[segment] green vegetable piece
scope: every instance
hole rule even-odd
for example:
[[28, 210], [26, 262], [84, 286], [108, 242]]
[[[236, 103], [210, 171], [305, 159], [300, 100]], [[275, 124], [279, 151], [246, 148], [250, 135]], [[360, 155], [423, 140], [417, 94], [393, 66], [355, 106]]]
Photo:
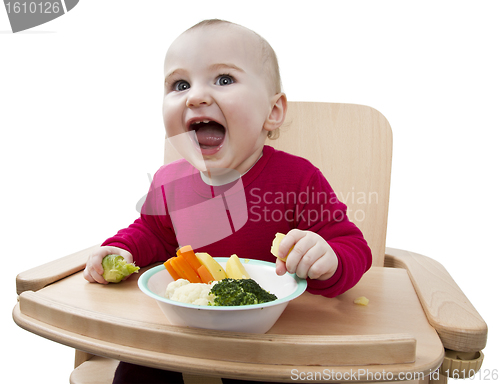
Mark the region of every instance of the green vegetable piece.
[[113, 254], [104, 257], [102, 261], [102, 265], [104, 270], [103, 277], [106, 281], [113, 283], [118, 283], [125, 277], [133, 273], [137, 273], [140, 268], [136, 266], [132, 263], [127, 263], [123, 257], [119, 255]]
[[217, 282], [212, 288], [211, 292], [215, 297], [213, 306], [238, 306], [256, 304], [260, 304], [276, 300], [276, 296], [264, 290], [257, 282], [252, 279], [237, 279], [227, 278]]

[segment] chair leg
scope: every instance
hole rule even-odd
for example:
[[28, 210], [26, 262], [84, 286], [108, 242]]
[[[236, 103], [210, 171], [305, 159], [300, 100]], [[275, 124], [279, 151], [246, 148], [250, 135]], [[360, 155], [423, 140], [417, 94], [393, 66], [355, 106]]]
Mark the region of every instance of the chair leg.
[[90, 360], [95, 355], [85, 352], [75, 349], [75, 355], [74, 368], [76, 368], [80, 365], [86, 361]]
[[[183, 377], [185, 384], [223, 384], [220, 378], [207, 377], [203, 376], [189, 374], [183, 373]], [[95, 355], [79, 350], [75, 349], [75, 369], [87, 361], [91, 360]], [[80, 375], [76, 379], [76, 373], [80, 370], [75, 370], [73, 376], [75, 376], [71, 382], [80, 383], [81, 381]], [[85, 365], [86, 370], [89, 367], [95, 367], [96, 363], [92, 365]], [[99, 361], [107, 361], [112, 359], [99, 358]], [[111, 368], [116, 368], [116, 365]]]
[[89, 360], [85, 361], [72, 371], [70, 378], [70, 384], [111, 384], [113, 380], [116, 369], [119, 363], [119, 361], [98, 356], [94, 356]]

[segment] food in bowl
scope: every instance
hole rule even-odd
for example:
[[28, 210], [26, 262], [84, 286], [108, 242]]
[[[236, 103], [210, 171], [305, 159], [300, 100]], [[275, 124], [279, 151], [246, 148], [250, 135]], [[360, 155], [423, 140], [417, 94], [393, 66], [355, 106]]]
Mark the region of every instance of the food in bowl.
[[[202, 306], [178, 302], [165, 298], [165, 292], [168, 284], [174, 280], [163, 265], [150, 268], [141, 275], [138, 282], [139, 287], [146, 295], [155, 300], [168, 321], [169, 325], [183, 326], [216, 330], [249, 333], [266, 333], [275, 323], [290, 302], [300, 296], [305, 290], [307, 286], [307, 280], [298, 278], [295, 274], [286, 273], [281, 276], [277, 275], [275, 263], [251, 259], [244, 259], [244, 266], [249, 275], [253, 279], [264, 289], [276, 295], [277, 300], [261, 304], [238, 306]], [[229, 258], [217, 257], [213, 259], [224, 268]]]
[[[265, 290], [254, 280], [249, 278], [233, 279], [228, 278], [214, 283], [210, 292], [211, 294], [215, 296], [213, 305], [218, 306], [239, 306], [259, 304], [267, 303], [272, 301], [277, 300], [277, 296]], [[228, 263], [232, 260], [230, 259]]]
[[207, 253], [195, 253], [190, 245], [180, 248], [177, 252], [177, 256], [169, 258], [164, 264], [165, 268], [167, 269], [174, 280], [185, 279], [192, 283], [204, 283], [209, 284], [214, 281], [219, 281], [226, 278], [237, 279], [248, 279], [249, 276], [243, 265], [237, 255], [233, 254], [228, 260], [225, 269]]
[[237, 255], [233, 254], [227, 261], [225, 269], [207, 253], [195, 254], [191, 246], [180, 247], [177, 252], [177, 256], [166, 261], [164, 265], [174, 280], [167, 287], [165, 297], [172, 300], [195, 305], [218, 306], [240, 306], [266, 303], [277, 299], [275, 295], [261, 288], [256, 281], [252, 280]]
[[204, 306], [213, 304], [215, 297], [211, 292], [212, 287], [210, 284], [200, 283], [192, 283], [185, 279], [180, 279], [173, 281], [168, 285], [164, 296], [168, 299], [184, 303]]
[[193, 283], [204, 283], [208, 284], [213, 281], [221, 280], [228, 277], [223, 268], [207, 253], [199, 253], [195, 254], [191, 246], [187, 245], [178, 249], [176, 256], [169, 258], [164, 264], [165, 267], [174, 280], [185, 279]]
[[209, 272], [212, 279], [216, 281], [221, 280], [228, 277], [223, 267], [216, 261], [207, 253], [196, 253], [195, 255], [199, 261]]
[[237, 279], [248, 279], [249, 277], [248, 273], [239, 259], [237, 255], [233, 254], [229, 259], [226, 265], [226, 273], [228, 278]]
[[166, 290], [165, 297], [172, 300], [190, 304], [205, 306], [240, 306], [266, 303], [277, 299], [277, 296], [265, 290], [254, 280], [249, 278], [245, 279], [233, 279], [227, 278], [210, 284], [198, 283], [191, 283], [187, 280], [183, 279], [179, 279], [169, 283]]

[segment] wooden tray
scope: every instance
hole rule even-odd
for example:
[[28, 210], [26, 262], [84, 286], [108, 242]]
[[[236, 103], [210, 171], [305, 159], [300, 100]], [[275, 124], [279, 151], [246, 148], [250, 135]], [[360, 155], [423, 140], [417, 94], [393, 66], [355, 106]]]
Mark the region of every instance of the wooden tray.
[[[352, 290], [334, 299], [330, 299], [306, 293], [291, 303], [268, 334], [260, 335], [204, 330], [170, 325], [154, 300], [142, 293], [137, 286], [138, 274], [120, 284], [103, 286], [86, 282], [79, 272], [35, 292], [31, 291], [23, 292], [19, 297], [19, 303], [14, 310], [14, 319], [21, 327], [50, 339], [90, 353], [139, 364], [191, 373], [246, 379], [266, 379], [278, 381], [291, 381], [292, 370], [299, 372], [321, 372], [334, 370], [340, 374], [354, 371], [367, 375], [363, 381], [374, 381], [378, 372], [394, 375], [401, 373], [421, 372], [426, 375], [437, 369], [443, 360], [444, 352], [440, 339], [428, 322], [405, 270], [388, 268], [373, 267]], [[371, 300], [367, 307], [352, 303], [357, 296], [366, 296]]]

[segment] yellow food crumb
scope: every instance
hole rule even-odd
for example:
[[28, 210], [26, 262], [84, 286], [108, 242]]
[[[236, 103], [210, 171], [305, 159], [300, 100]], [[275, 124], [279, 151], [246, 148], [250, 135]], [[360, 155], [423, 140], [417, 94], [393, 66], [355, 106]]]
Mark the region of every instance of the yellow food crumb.
[[356, 304], [365, 306], [368, 305], [369, 301], [370, 300], [363, 296], [359, 297], [354, 300], [355, 305]]
[[248, 259], [244, 259], [244, 263], [249, 263], [250, 260]]
[[279, 233], [276, 233], [275, 238], [273, 241], [272, 246], [270, 251], [273, 255], [279, 259], [284, 262], [286, 262], [288, 255], [292, 250], [294, 246], [291, 247], [287, 255], [283, 258], [278, 257], [278, 254], [279, 246], [282, 240], [285, 236], [285, 234], [281, 233], [277, 232]]

